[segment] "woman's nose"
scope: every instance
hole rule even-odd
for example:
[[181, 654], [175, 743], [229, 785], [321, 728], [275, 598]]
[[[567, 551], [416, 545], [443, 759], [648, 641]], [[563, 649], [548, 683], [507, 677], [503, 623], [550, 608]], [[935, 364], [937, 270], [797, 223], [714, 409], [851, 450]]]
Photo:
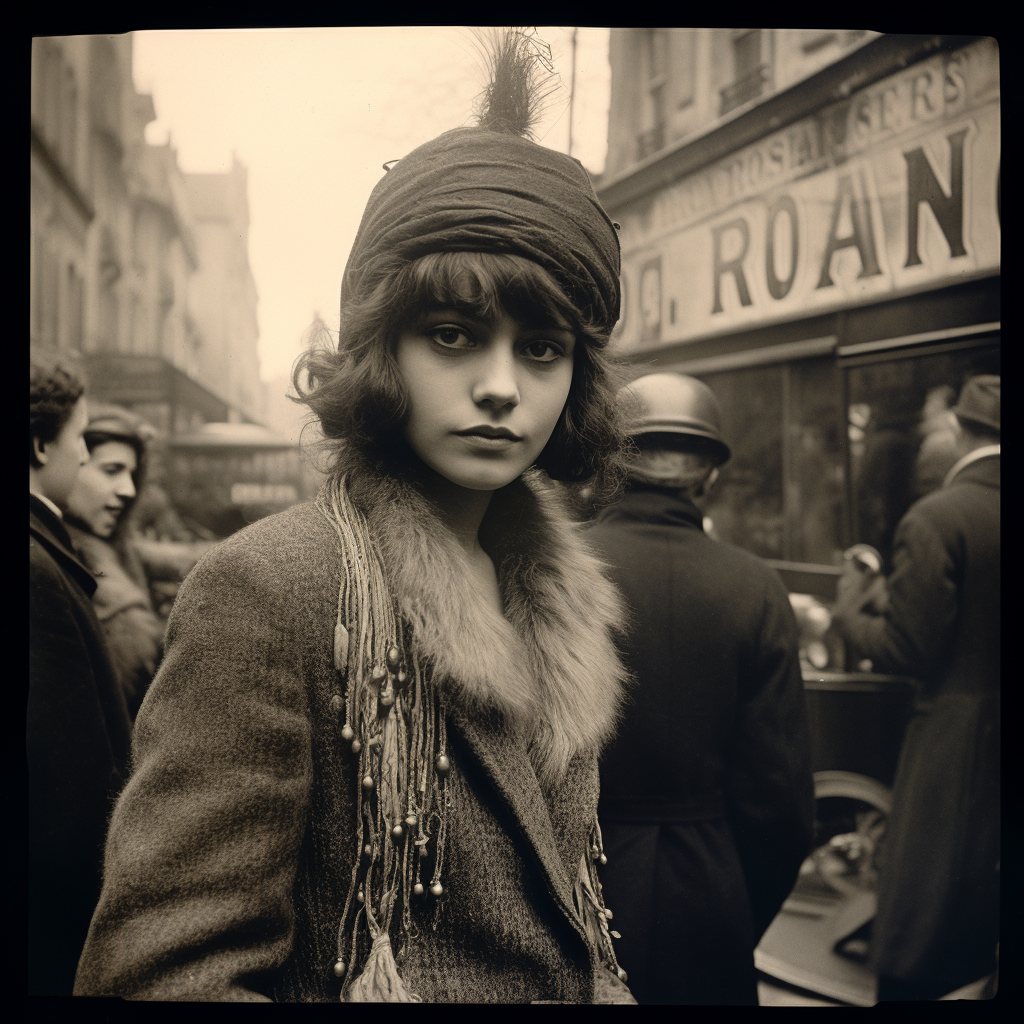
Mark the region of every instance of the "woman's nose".
[[510, 347], [506, 350], [505, 346], [494, 346], [487, 354], [481, 366], [481, 372], [473, 388], [473, 401], [479, 405], [488, 405], [496, 409], [508, 406], [515, 407], [520, 401], [514, 354]]

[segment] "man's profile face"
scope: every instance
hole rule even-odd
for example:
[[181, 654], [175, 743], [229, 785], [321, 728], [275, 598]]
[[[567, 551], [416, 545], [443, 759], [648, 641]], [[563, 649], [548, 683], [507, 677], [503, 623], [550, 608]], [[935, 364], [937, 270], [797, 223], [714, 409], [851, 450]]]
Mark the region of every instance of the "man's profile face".
[[35, 442], [37, 457], [42, 464], [37, 469], [37, 478], [44, 495], [62, 509], [66, 509], [69, 497], [80, 470], [89, 460], [89, 453], [82, 434], [88, 424], [88, 410], [84, 396], [77, 401], [68, 420], [54, 439], [48, 443]]

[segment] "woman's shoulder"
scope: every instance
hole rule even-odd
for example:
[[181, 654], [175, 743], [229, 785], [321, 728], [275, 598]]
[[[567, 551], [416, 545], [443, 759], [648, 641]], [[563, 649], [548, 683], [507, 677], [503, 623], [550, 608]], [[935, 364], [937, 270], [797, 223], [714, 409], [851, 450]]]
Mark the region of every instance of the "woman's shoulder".
[[191, 584], [228, 578], [257, 582], [262, 579], [274, 585], [298, 586], [303, 582], [315, 582], [338, 571], [340, 551], [339, 538], [314, 502], [305, 502], [253, 523], [215, 545], [199, 559], [187, 582]]

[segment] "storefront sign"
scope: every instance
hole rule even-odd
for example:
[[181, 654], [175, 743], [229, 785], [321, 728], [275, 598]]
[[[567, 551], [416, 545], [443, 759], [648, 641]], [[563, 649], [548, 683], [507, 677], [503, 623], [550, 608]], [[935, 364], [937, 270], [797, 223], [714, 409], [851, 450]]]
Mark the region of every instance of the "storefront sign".
[[998, 53], [995, 43], [984, 39], [964, 49], [924, 61], [613, 214], [621, 222], [623, 314], [615, 335], [620, 350], [690, 340], [875, 301], [998, 271], [1000, 247], [999, 174], [1000, 147]]

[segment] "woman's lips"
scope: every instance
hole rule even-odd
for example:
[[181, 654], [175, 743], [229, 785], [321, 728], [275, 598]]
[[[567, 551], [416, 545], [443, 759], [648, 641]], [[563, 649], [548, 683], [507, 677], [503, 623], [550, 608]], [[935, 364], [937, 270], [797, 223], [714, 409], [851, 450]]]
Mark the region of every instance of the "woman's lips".
[[481, 426], [453, 432], [458, 436], [463, 438], [475, 447], [487, 450], [499, 450], [506, 449], [522, 441], [522, 438], [506, 428], [500, 428]]
[[476, 434], [460, 434], [459, 436], [472, 446], [488, 450], [501, 450], [510, 448], [516, 444], [520, 443], [519, 439], [516, 439], [505, 436], [499, 436], [495, 437]]

